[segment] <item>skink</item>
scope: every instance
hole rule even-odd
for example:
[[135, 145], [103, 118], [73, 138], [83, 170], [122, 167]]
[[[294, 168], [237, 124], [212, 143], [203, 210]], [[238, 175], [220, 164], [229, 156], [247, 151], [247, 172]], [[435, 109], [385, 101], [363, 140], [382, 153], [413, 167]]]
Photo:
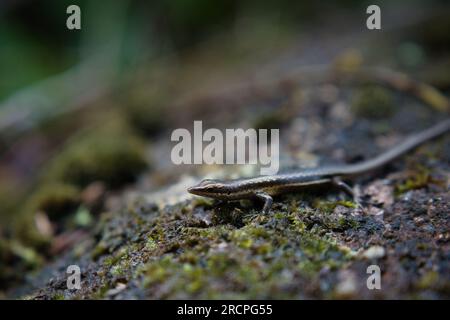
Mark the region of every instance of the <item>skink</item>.
[[416, 147], [449, 131], [450, 131], [450, 118], [449, 118], [421, 132], [412, 135], [405, 139], [402, 143], [372, 159], [353, 164], [341, 165], [325, 167], [284, 174], [265, 176], [260, 176], [251, 178], [231, 180], [214, 180], [208, 179], [201, 181], [198, 185], [188, 188], [188, 192], [197, 195], [211, 198], [219, 200], [230, 201], [253, 198], [257, 198], [264, 201], [263, 213], [267, 213], [271, 208], [273, 201], [273, 196], [317, 185], [328, 184], [332, 184], [342, 188], [347, 192], [354, 196], [352, 188], [342, 180], [368, 172], [381, 167]]

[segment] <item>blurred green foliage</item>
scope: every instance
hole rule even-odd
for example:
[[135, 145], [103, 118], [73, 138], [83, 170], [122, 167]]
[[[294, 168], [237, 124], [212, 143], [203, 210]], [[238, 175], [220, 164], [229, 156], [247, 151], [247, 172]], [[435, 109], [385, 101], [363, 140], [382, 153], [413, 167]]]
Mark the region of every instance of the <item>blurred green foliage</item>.
[[[15, 91], [34, 82], [65, 70], [72, 65], [77, 62], [77, 49], [79, 35], [66, 33], [65, 27], [65, 7], [75, 1], [44, 1], [24, 1], [10, 2], [9, 6], [4, 4], [5, 8], [0, 8], [0, 70], [2, 70], [0, 77], [0, 100]], [[77, 1], [81, 3], [86, 1]]]
[[[106, 45], [113, 43], [118, 44], [119, 63], [128, 68], [154, 56], [178, 51], [183, 48], [194, 45], [212, 35], [236, 27], [237, 21], [263, 16], [278, 17], [269, 23], [288, 23], [301, 24], [320, 14], [334, 8], [363, 6], [359, 1], [349, 0], [329, 3], [304, 1], [283, 0], [279, 1], [233, 0], [159, 0], [155, 1], [133, 0], [125, 0], [115, 1], [106, 5], [102, 2], [89, 0], [37, 0], [10, 2], [0, 9], [0, 89], [0, 99], [4, 98], [18, 89], [50, 76], [64, 71], [92, 55], [108, 52]], [[72, 4], [77, 4], [81, 7], [82, 31], [71, 31], [66, 28], [66, 8]]]

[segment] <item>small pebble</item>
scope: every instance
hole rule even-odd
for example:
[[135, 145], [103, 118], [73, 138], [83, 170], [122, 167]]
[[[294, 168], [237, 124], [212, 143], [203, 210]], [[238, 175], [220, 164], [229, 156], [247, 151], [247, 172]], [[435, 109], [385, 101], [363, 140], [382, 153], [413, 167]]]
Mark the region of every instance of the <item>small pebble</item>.
[[385, 253], [385, 249], [381, 246], [372, 246], [364, 252], [363, 256], [368, 259], [378, 259], [384, 257]]
[[351, 271], [347, 270], [344, 270], [339, 273], [339, 276], [340, 280], [336, 288], [336, 292], [335, 292], [338, 298], [349, 298], [351, 297], [356, 293], [357, 289], [356, 278], [355, 274]]
[[111, 289], [107, 291], [106, 295], [109, 296], [114, 296], [126, 289], [126, 284], [122, 283], [118, 283], [114, 289]]

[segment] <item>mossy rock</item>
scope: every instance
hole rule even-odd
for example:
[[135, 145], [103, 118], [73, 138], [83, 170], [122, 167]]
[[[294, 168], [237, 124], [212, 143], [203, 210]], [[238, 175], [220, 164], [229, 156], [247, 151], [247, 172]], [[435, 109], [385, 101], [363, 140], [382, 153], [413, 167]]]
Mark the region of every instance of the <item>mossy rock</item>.
[[63, 147], [61, 151], [42, 171], [42, 176], [34, 190], [25, 200], [23, 206], [17, 210], [19, 213], [14, 220], [14, 235], [25, 244], [37, 249], [45, 251], [50, 243], [52, 237], [51, 232], [42, 235], [42, 230], [38, 230], [36, 223], [36, 214], [40, 212], [45, 214], [51, 222], [57, 223], [58, 228], [71, 228], [70, 221], [65, 218], [70, 215], [76, 213], [81, 204], [80, 194], [82, 189], [93, 182], [100, 181], [110, 188], [116, 188], [134, 180], [141, 171], [148, 167], [144, 154], [144, 143], [129, 128], [121, 117], [105, 117], [105, 123], [92, 128], [84, 129], [69, 140]]
[[27, 202], [26, 210], [33, 213], [40, 212], [44, 212], [52, 220], [57, 220], [66, 215], [75, 211], [80, 204], [80, 190], [76, 186], [62, 183], [52, 183], [54, 184], [45, 185], [36, 191]]
[[82, 187], [84, 187], [95, 181], [102, 181], [106, 186], [114, 188], [122, 186], [126, 183], [134, 181], [138, 174], [147, 168], [147, 162], [145, 158], [144, 146], [141, 140], [131, 132], [123, 128], [115, 126], [107, 126], [107, 127], [96, 129], [91, 129], [77, 136], [64, 147], [60, 154], [55, 157], [46, 174], [46, 179], [52, 181], [60, 181]]
[[51, 241], [51, 234], [45, 234], [39, 231], [36, 224], [36, 214], [39, 213], [45, 214], [51, 222], [57, 222], [66, 216], [74, 212], [80, 204], [80, 190], [75, 186], [62, 183], [46, 184], [40, 187], [30, 195], [21, 208], [18, 209], [18, 214], [14, 221], [13, 231], [16, 238], [25, 244], [41, 250], [45, 250]]

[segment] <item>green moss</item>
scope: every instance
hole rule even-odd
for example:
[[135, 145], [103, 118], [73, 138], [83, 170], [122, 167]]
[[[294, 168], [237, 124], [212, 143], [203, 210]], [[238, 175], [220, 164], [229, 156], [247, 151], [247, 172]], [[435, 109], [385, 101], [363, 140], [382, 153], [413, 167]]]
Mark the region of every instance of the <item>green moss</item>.
[[[162, 232], [167, 236], [160, 241], [176, 244], [176, 250], [169, 249], [170, 253], [152, 259], [142, 267], [136, 276], [142, 276], [142, 283], [152, 292], [154, 297], [163, 298], [191, 297], [212, 299], [229, 295], [233, 297], [262, 298], [274, 287], [289, 285], [289, 277], [283, 278], [287, 270], [299, 273], [303, 276], [313, 278], [325, 267], [332, 270], [341, 267], [353, 258], [348, 248], [340, 246], [334, 238], [326, 235], [329, 231], [326, 224], [310, 228], [305, 221], [313, 215], [318, 215], [317, 210], [298, 210], [298, 204], [292, 204], [293, 210], [286, 213], [278, 212], [271, 215], [255, 215], [250, 212], [242, 214], [243, 226], [238, 228], [231, 225], [217, 225], [207, 228], [181, 227], [176, 234], [169, 231]], [[284, 291], [275, 288], [275, 297], [284, 297]], [[159, 227], [167, 228], [167, 222]]]
[[147, 241], [145, 247], [149, 250], [155, 250], [158, 246], [156, 242], [153, 238], [150, 237]]
[[60, 293], [55, 293], [53, 297], [52, 296], [52, 300], [65, 300], [65, 298], [64, 294]]
[[102, 299], [105, 298], [105, 297], [107, 293], [111, 288], [109, 284], [102, 284], [97, 290], [92, 293], [92, 297], [90, 297], [94, 300]]
[[414, 190], [426, 187], [432, 181], [430, 171], [426, 168], [422, 166], [417, 166], [416, 168], [403, 183], [395, 186], [395, 194], [400, 195], [411, 190]]
[[250, 224], [236, 230], [231, 233], [231, 240], [237, 240], [245, 238], [249, 238], [256, 239], [260, 238], [267, 239], [269, 236], [269, 234], [264, 227], [257, 224]]
[[[199, 223], [191, 209], [191, 204], [187, 207], [183, 204], [167, 207], [160, 214], [148, 216], [138, 215], [133, 207], [127, 208], [127, 214], [118, 216], [102, 215], [102, 233], [97, 245], [93, 249], [96, 257], [104, 255], [103, 259], [99, 260], [98, 281], [92, 293], [92, 297], [103, 297], [105, 292], [96, 288], [112, 288], [117, 278], [133, 280], [154, 298], [203, 298], [214, 299], [227, 297], [236, 298], [288, 298], [293, 296], [286, 288], [291, 286], [293, 277], [315, 281], [323, 269], [334, 270], [343, 266], [354, 258], [348, 248], [338, 244], [331, 231], [334, 225], [344, 224], [347, 229], [352, 219], [328, 213], [308, 205], [315, 202], [315, 197], [292, 197], [287, 199], [286, 209], [262, 215], [252, 208], [239, 207], [235, 208], [212, 207], [207, 209], [211, 215], [233, 213], [240, 216], [239, 223], [212, 224], [207, 227]], [[340, 202], [323, 204], [327, 209], [335, 207]], [[342, 203], [351, 207], [352, 203]]]
[[357, 208], [357, 204], [351, 201], [342, 200], [334, 201], [325, 201], [321, 199], [316, 199], [314, 202], [313, 206], [322, 212], [325, 213], [329, 214], [333, 212], [338, 205], [343, 206], [349, 208], [353, 208], [353, 209]]
[[274, 214], [274, 218], [277, 219], [284, 219], [285, 217], [285, 215], [281, 212], [277, 212]]
[[417, 287], [421, 289], [428, 289], [433, 286], [437, 284], [439, 280], [439, 273], [438, 273], [435, 271], [430, 271], [426, 273], [420, 278], [420, 279], [417, 284]]
[[306, 224], [299, 218], [298, 214], [294, 213], [291, 213], [288, 217], [289, 220], [291, 224], [291, 228], [300, 233], [304, 233], [306, 230]]
[[109, 267], [116, 265], [121, 259], [126, 259], [128, 252], [129, 248], [124, 246], [117, 250], [115, 254], [113, 255], [111, 255], [104, 259], [103, 264], [104, 266]]
[[377, 119], [382, 118], [386, 118], [392, 115], [395, 110], [392, 93], [387, 89], [380, 86], [370, 85], [356, 91], [354, 99], [352, 101], [351, 106], [352, 112], [356, 115], [361, 117]]
[[351, 208], [355, 209], [358, 208], [358, 204], [354, 202], [346, 200], [340, 200], [336, 202], [338, 206], [339, 205], [344, 206], [344, 207]]
[[103, 260], [103, 265], [109, 272], [112, 276], [121, 276], [125, 275], [130, 268], [130, 263], [129, 258], [130, 248], [127, 246], [123, 246], [114, 253], [114, 254], [107, 257]]
[[195, 197], [193, 201], [193, 207], [197, 207], [201, 206], [206, 207], [210, 207], [213, 205], [214, 201], [214, 200], [209, 198], [203, 197]]
[[91, 256], [94, 260], [107, 253], [108, 252], [108, 248], [107, 244], [103, 241], [100, 241], [94, 248], [91, 253]]
[[124, 274], [125, 273], [124, 269], [125, 270], [123, 266], [121, 265], [115, 265], [110, 268], [110, 273], [115, 276], [120, 276]]
[[166, 280], [170, 274], [171, 270], [169, 269], [174, 266], [170, 255], [167, 255], [157, 262], [148, 264], [143, 270], [142, 273], [144, 273], [145, 277], [143, 285], [147, 287], [153, 284], [160, 283]]

